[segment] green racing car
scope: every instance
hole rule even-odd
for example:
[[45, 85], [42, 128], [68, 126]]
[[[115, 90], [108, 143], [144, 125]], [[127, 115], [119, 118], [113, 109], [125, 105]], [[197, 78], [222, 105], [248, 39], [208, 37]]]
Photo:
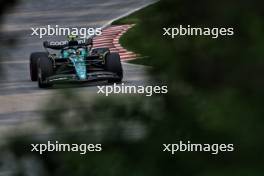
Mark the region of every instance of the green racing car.
[[[123, 71], [121, 63], [119, 54], [110, 52], [109, 48], [93, 48], [93, 39], [79, 40], [76, 38], [78, 37], [70, 36], [68, 41], [43, 42], [43, 45], [46, 51], [44, 52], [35, 52], [30, 55], [30, 76], [32, 81], [37, 81], [40, 88], [46, 88], [51, 87], [54, 83], [73, 82], [87, 82], [92, 81], [105, 80], [111, 83], [117, 83], [122, 81], [123, 75]], [[48, 49], [57, 50], [57, 53], [50, 53]]]

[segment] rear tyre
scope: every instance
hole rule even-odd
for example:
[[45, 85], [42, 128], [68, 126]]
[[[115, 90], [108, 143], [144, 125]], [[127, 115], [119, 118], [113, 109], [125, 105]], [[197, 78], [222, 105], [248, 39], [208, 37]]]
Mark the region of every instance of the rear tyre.
[[52, 86], [52, 84], [47, 81], [47, 78], [53, 75], [53, 65], [51, 59], [48, 58], [48, 55], [44, 56], [44, 55], [40, 57], [38, 61], [38, 82], [39, 88], [48, 88]]
[[123, 72], [122, 65], [120, 59], [120, 55], [117, 53], [110, 53], [106, 55], [105, 62], [105, 67], [106, 71], [112, 72], [116, 74], [118, 77], [119, 78], [109, 79], [108, 82], [111, 83], [118, 83], [122, 81], [123, 77]]
[[40, 57], [44, 57], [47, 56], [48, 58], [48, 54], [44, 52], [33, 52], [35, 53], [31, 53], [30, 58], [30, 65], [29, 63], [30, 71], [30, 75], [31, 81], [37, 81], [38, 79], [38, 60]]

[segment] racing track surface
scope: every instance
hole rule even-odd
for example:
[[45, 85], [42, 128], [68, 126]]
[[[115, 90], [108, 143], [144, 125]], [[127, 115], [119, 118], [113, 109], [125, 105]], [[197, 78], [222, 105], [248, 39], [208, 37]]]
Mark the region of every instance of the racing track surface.
[[[28, 58], [31, 52], [38, 51], [42, 51], [42, 44], [43, 40], [64, 40], [60, 37], [52, 37], [40, 39], [35, 36], [31, 36], [31, 27], [37, 27], [49, 25], [58, 25], [68, 27], [101, 27], [106, 25], [111, 21], [129, 12], [144, 6], [152, 2], [152, 0], [82, 0], [75, 1], [69, 0], [44, 0], [40, 1], [30, 0], [24, 0], [11, 12], [5, 18], [3, 31], [6, 36], [15, 36], [18, 42], [15, 48], [6, 49], [0, 62], [0, 68], [4, 70], [5, 76], [0, 77], [0, 134], [7, 132], [10, 128], [17, 126], [31, 127], [37, 124], [41, 117], [39, 113], [46, 102], [52, 97], [60, 96], [62, 88], [58, 87], [50, 90], [42, 90], [38, 88], [36, 83], [29, 80]], [[124, 73], [124, 82], [128, 85], [144, 85], [147, 81], [144, 71], [144, 67], [125, 63], [123, 63]], [[97, 84], [94, 83], [83, 86], [70, 86], [69, 89], [73, 89], [80, 94], [87, 97], [87, 101], [92, 100], [97, 91]], [[99, 85], [104, 83], [98, 83]]]

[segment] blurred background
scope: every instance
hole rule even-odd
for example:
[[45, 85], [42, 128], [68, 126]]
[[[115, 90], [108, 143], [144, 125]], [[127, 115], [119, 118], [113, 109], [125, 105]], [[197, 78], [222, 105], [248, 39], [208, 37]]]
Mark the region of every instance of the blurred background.
[[[264, 154], [263, 149], [263, 110], [264, 86], [262, 76], [264, 72], [263, 58], [264, 44], [264, 29], [262, 1], [228, 1], [214, 2], [207, 0], [200, 2], [194, 2], [190, 0], [162, 0], [157, 3], [116, 22], [115, 24], [134, 23], [138, 24], [122, 37], [121, 41], [124, 46], [146, 57], [132, 62], [151, 66], [148, 73], [153, 82], [157, 81], [169, 86], [169, 93], [165, 95], [148, 97], [123, 95], [107, 97], [95, 97], [88, 103], [86, 99], [70, 89], [59, 89], [60, 96], [47, 99], [47, 106], [52, 104], [53, 110], [42, 111], [43, 123], [49, 132], [42, 136], [29, 130], [13, 137], [9, 136], [4, 143], [0, 151], [1, 169], [0, 175], [44, 175], [74, 175], [78, 176], [89, 175], [129, 175], [146, 176], [150, 175], [209, 176], [259, 176], [263, 175]], [[103, 151], [99, 153], [91, 153], [81, 157], [78, 153], [46, 153], [42, 155], [30, 152], [30, 143], [47, 143], [47, 140], [58, 140], [62, 143], [103, 143]], [[212, 27], [234, 27], [235, 36], [218, 38], [187, 36], [174, 39], [163, 37], [163, 27], [175, 27], [181, 24], [186, 25]], [[162, 143], [176, 143], [181, 140], [196, 143], [233, 143], [236, 151], [212, 155], [206, 152], [178, 153], [174, 156], [163, 152]], [[76, 104], [83, 105], [75, 108]]]

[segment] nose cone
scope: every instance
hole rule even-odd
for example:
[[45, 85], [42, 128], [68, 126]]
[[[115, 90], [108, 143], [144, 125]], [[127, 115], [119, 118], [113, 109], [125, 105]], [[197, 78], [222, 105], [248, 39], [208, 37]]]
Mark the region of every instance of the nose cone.
[[86, 65], [84, 59], [80, 57], [81, 58], [78, 58], [75, 62], [75, 67], [76, 73], [80, 80], [84, 80], [87, 79], [87, 74]]
[[87, 77], [85, 72], [85, 74], [83, 73], [79, 75], [80, 80], [85, 80]]

